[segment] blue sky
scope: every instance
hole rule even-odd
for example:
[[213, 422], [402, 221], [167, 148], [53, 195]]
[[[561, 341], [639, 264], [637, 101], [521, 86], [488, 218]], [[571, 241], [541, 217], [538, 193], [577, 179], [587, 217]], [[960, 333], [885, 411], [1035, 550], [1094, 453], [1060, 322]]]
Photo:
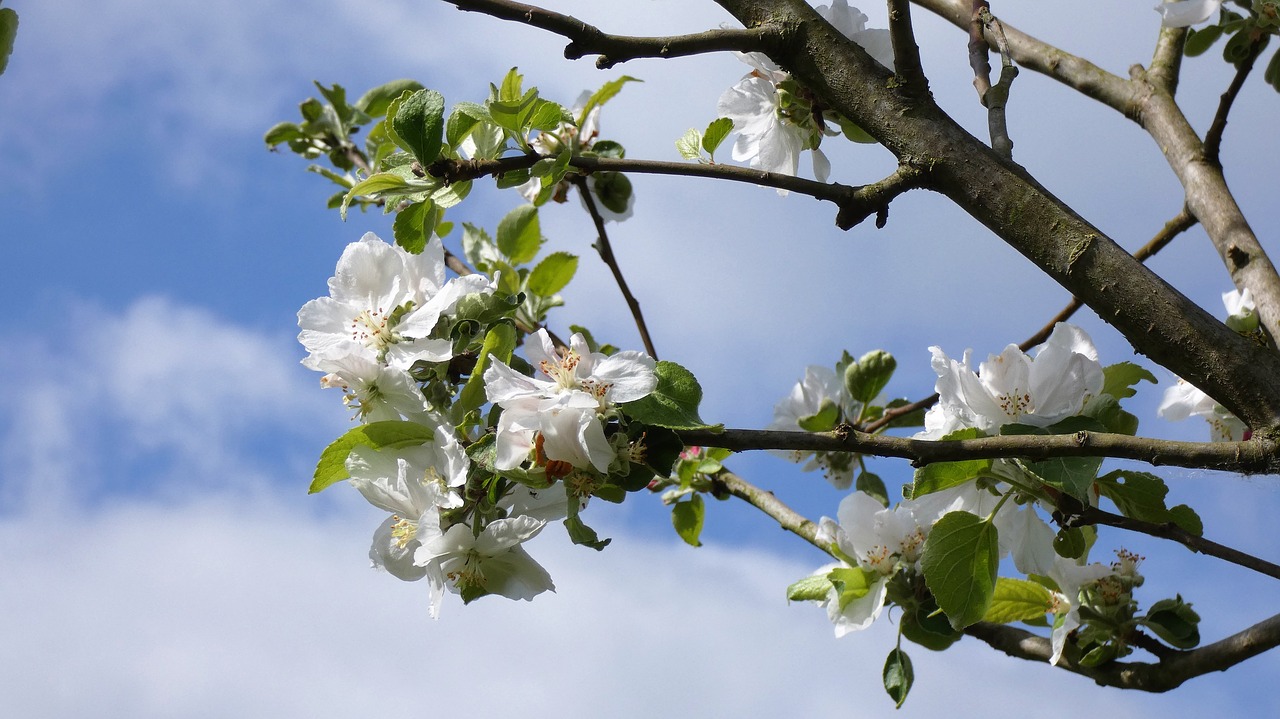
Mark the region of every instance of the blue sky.
[[[0, 663], [0, 702], [12, 716], [350, 716], [479, 707], [548, 717], [565, 701], [568, 716], [738, 715], [889, 710], [878, 671], [893, 641], [890, 623], [836, 642], [821, 610], [785, 604], [782, 588], [823, 561], [745, 505], [713, 504], [702, 550], [679, 544], [656, 497], [591, 508], [588, 521], [616, 541], [599, 556], [547, 531], [531, 549], [555, 577], [559, 593], [528, 603], [447, 601], [440, 622], [427, 619], [425, 589], [368, 570], [368, 539], [381, 516], [343, 486], [311, 498], [304, 494], [318, 451], [348, 424], [343, 408], [297, 362], [295, 311], [323, 292], [341, 248], [370, 230], [390, 236], [386, 217], [354, 213], [345, 224], [323, 205], [330, 188], [297, 158], [265, 152], [260, 135], [314, 92], [310, 80], [342, 83], [354, 93], [395, 77], [414, 77], [453, 100], [476, 99], [513, 64], [545, 93], [566, 101], [624, 72], [641, 78], [607, 107], [603, 127], [635, 157], [673, 159], [675, 137], [714, 118], [716, 97], [747, 70], [732, 57], [637, 62], [607, 73], [560, 59], [561, 43], [548, 35], [428, 2], [231, 4], [102, 0], [91, 12], [64, 0], [9, 0], [22, 22], [13, 59], [0, 81], [0, 229], [8, 270], [0, 289], [0, 364], [9, 408], [0, 418]], [[613, 231], [615, 248], [649, 320], [660, 355], [693, 369], [706, 389], [703, 417], [734, 426], [761, 427], [807, 364], [832, 364], [842, 350], [890, 349], [901, 367], [889, 391], [918, 398], [932, 391], [927, 346], [991, 353], [1039, 328], [1067, 296], [939, 196], [917, 193], [895, 201], [887, 229], [835, 230], [830, 207], [751, 186], [706, 186], [675, 179], [637, 178], [636, 216]], [[1158, 151], [1137, 128], [1044, 79], [1024, 72], [1009, 107], [1016, 159], [1127, 248], [1139, 246], [1180, 208], [1180, 192]], [[980, 695], [1047, 717], [1097, 709], [1130, 715], [1277, 713], [1274, 693], [1259, 691], [1280, 667], [1273, 655], [1194, 682], [1171, 696], [1126, 695], [1047, 668], [1010, 660], [969, 640], [943, 655], [913, 650], [918, 680], [903, 716], [991, 714]], [[1200, 609], [1211, 640], [1274, 612], [1274, 585], [1217, 562], [1126, 537], [1117, 541], [1146, 553], [1147, 601], [1180, 591]], [[1143, 2], [1093, 1], [1011, 8], [1002, 16], [1028, 32], [1087, 55], [1115, 73], [1147, 58], [1159, 17]], [[1280, 555], [1270, 519], [1280, 505], [1273, 479], [1166, 471], [1176, 499], [1200, 508], [1210, 537], [1272, 559]], [[1229, 180], [1267, 247], [1279, 230], [1268, 167], [1280, 151], [1271, 123], [1279, 97], [1257, 77], [1246, 86], [1223, 147]], [[591, 225], [571, 203], [543, 213], [549, 246], [583, 254], [582, 268], [552, 326], [580, 323], [621, 346], [640, 345], [606, 269], [591, 254]], [[574, 3], [555, 5], [613, 30], [658, 33], [698, 31], [729, 20], [712, 2]], [[917, 23], [936, 97], [968, 128], [984, 128], [964, 57], [964, 36], [920, 13]], [[1151, 264], [1216, 315], [1229, 279], [1200, 231], [1194, 229]], [[736, 458], [733, 467], [812, 517], [833, 514], [842, 494], [764, 453]], [[1189, 59], [1182, 94], [1203, 129], [1229, 76], [1219, 59]], [[885, 151], [860, 145], [831, 151], [836, 181], [872, 182], [893, 168]], [[1144, 387], [1132, 406], [1149, 435], [1203, 439], [1203, 424], [1171, 425], [1153, 417], [1162, 387]], [[452, 218], [492, 225], [518, 198], [490, 191], [461, 206]], [[1090, 315], [1081, 315], [1107, 363], [1134, 358], [1124, 341]], [[892, 482], [910, 477], [905, 464], [878, 460], [873, 468]], [[509, 694], [492, 693], [494, 672], [518, 684]]]

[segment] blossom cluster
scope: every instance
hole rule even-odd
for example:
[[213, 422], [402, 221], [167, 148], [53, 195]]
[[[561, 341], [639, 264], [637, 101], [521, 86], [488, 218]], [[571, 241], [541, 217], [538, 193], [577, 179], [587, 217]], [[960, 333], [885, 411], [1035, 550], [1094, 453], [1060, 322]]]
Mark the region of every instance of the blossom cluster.
[[[1211, 438], [1214, 441], [1240, 441], [1249, 437], [1249, 428], [1214, 399], [1188, 382], [1179, 378], [1176, 384], [1166, 391], [1157, 412], [1162, 418], [1173, 421], [1181, 421], [1193, 416], [1203, 417], [1209, 425]], [[1258, 321], [1256, 306], [1250, 291], [1246, 289], [1242, 292], [1235, 290], [1223, 294], [1222, 299], [1228, 315], [1226, 323], [1238, 332], [1248, 335], [1257, 331]]]
[[[461, 595], [465, 602], [488, 593], [527, 600], [554, 587], [550, 576], [522, 547], [550, 522], [577, 514], [616, 462], [616, 443], [630, 443], [607, 436], [604, 423], [621, 419], [616, 404], [645, 397], [655, 388], [654, 360], [638, 352], [621, 352], [608, 356], [590, 350], [582, 334], [574, 334], [569, 347], [557, 349], [546, 330], [536, 332], [526, 350], [528, 361], [545, 379], [527, 376], [493, 355], [482, 376], [484, 396], [497, 407], [496, 432], [478, 435], [459, 426], [453, 399], [461, 391], [454, 361], [473, 358], [472, 333], [460, 331], [459, 303], [494, 295], [497, 283], [477, 274], [445, 280], [444, 253], [437, 237], [416, 255], [369, 234], [346, 248], [329, 283], [330, 295], [309, 302], [299, 311], [300, 341], [309, 353], [302, 364], [323, 373], [322, 386], [340, 388], [360, 425], [329, 448], [342, 450], [341, 471], [366, 500], [389, 515], [375, 531], [369, 555], [374, 566], [408, 582], [426, 579], [431, 589], [431, 614], [436, 616], [445, 589]], [[491, 445], [492, 458], [471, 455]]]

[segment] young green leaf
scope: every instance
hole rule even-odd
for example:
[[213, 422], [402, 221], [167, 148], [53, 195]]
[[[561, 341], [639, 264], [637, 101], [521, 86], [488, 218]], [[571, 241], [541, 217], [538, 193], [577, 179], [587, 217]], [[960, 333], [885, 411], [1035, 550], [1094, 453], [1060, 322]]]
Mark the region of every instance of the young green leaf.
[[792, 601], [820, 601], [825, 600], [832, 585], [827, 575], [813, 575], [797, 581], [787, 587], [787, 600]]
[[1202, 532], [1203, 528], [1200, 518], [1190, 507], [1181, 504], [1169, 509], [1164, 501], [1169, 490], [1163, 479], [1151, 473], [1127, 470], [1115, 470], [1097, 478], [1096, 484], [1099, 494], [1110, 499], [1124, 516], [1159, 524], [1172, 522], [1198, 537]]
[[499, 251], [510, 260], [511, 264], [518, 265], [532, 261], [542, 243], [537, 207], [527, 204], [513, 209], [499, 223], [496, 235], [496, 244]]
[[399, 140], [397, 144], [410, 153], [424, 166], [429, 165], [437, 159], [441, 149], [444, 127], [444, 97], [437, 92], [423, 89], [415, 92], [407, 97], [397, 98], [398, 102], [395, 114], [390, 120], [390, 125]]
[[882, 479], [876, 474], [867, 471], [863, 471], [858, 474], [855, 483], [855, 490], [867, 494], [878, 501], [883, 505], [887, 507], [889, 503], [887, 489]]
[[1043, 618], [1050, 608], [1053, 598], [1049, 590], [1039, 584], [1027, 580], [999, 577], [996, 582], [991, 603], [981, 621], [1003, 624], [1039, 618]]
[[516, 343], [516, 330], [508, 323], [499, 323], [491, 326], [487, 332], [475, 366], [451, 410], [455, 418], [460, 419], [473, 410], [482, 406], [486, 400], [483, 377], [484, 372], [490, 364], [490, 356], [495, 357], [505, 363], [509, 362]]
[[711, 122], [706, 129], [702, 136], [701, 145], [704, 150], [714, 159], [714, 154], [720, 145], [732, 130], [733, 126], [732, 120], [726, 117], [721, 117]]
[[702, 546], [699, 537], [704, 525], [705, 513], [705, 506], [700, 494], [692, 494], [688, 500], [676, 502], [672, 507], [672, 521], [677, 534], [688, 544], [695, 547]]
[[0, 74], [4, 73], [14, 46], [19, 20], [17, 13], [12, 9], [3, 7], [0, 11]]
[[393, 228], [396, 244], [412, 254], [420, 254], [425, 248], [441, 215], [440, 211], [434, 203], [428, 199], [408, 206], [398, 212], [393, 224]]
[[606, 103], [620, 92], [623, 86], [628, 82], [643, 82], [637, 78], [625, 75], [614, 80], [607, 82], [590, 96], [581, 111], [576, 121], [579, 126], [583, 125], [593, 109]]
[[[1102, 462], [1102, 457], [1057, 457], [1043, 461], [1022, 463], [1025, 468], [1039, 477], [1047, 484], [1061, 490], [1082, 501], [1087, 502], [1090, 490]], [[1079, 416], [1067, 418], [1051, 426], [1042, 428], [1019, 424], [1004, 425], [1000, 430], [1002, 435], [1048, 435], [1067, 434], [1082, 431], [1105, 432], [1107, 427], [1098, 420], [1090, 417]]]
[[632, 192], [632, 186], [630, 180], [622, 173], [607, 171], [603, 171], [592, 174], [592, 188], [598, 200], [604, 207], [617, 214], [625, 214], [630, 203]]
[[366, 92], [355, 102], [354, 107], [372, 117], [379, 117], [385, 115], [392, 101], [407, 92], [415, 92], [424, 88], [418, 81], [407, 79], [399, 79], [372, 88]]
[[316, 468], [308, 493], [317, 493], [340, 481], [349, 477], [346, 467], [346, 459], [356, 446], [368, 446], [374, 449], [395, 448], [418, 445], [432, 440], [434, 436], [431, 429], [420, 423], [394, 420], [369, 423], [352, 428], [329, 445], [322, 453]]
[[683, 367], [673, 362], [659, 360], [654, 368], [658, 383], [650, 395], [634, 401], [621, 404], [620, 408], [629, 417], [641, 423], [678, 430], [695, 429], [721, 429], [723, 425], [709, 425], [702, 421], [698, 414], [698, 409], [702, 396], [702, 389], [693, 374]]
[[999, 560], [998, 533], [994, 524], [967, 512], [955, 511], [943, 516], [933, 527], [926, 541], [921, 563], [927, 585], [954, 628], [961, 629], [981, 620], [987, 612], [993, 597]]
[[[938, 491], [963, 484], [987, 472], [991, 467], [992, 461], [988, 459], [948, 462], [934, 462], [916, 470], [909, 497], [913, 499]], [[972, 439], [984, 436], [981, 430], [974, 428], [964, 428], [945, 435], [942, 441]]]
[[526, 286], [530, 292], [544, 297], [553, 295], [563, 289], [572, 279], [578, 266], [578, 256], [565, 252], [557, 252], [549, 255], [541, 260], [530, 273]]
[[1131, 397], [1137, 392], [1133, 387], [1144, 380], [1154, 384], [1158, 383], [1157, 378], [1150, 372], [1144, 368], [1132, 362], [1121, 362], [1103, 368], [1104, 384], [1102, 392], [1110, 395], [1118, 400]]
[[696, 129], [690, 128], [675, 143], [677, 150], [684, 159], [695, 160], [701, 158], [701, 149], [703, 138]]
[[906, 653], [899, 648], [895, 648], [889, 654], [884, 665], [882, 677], [885, 690], [895, 702], [897, 708], [901, 707], [905, 701], [914, 681], [914, 675], [911, 662]]

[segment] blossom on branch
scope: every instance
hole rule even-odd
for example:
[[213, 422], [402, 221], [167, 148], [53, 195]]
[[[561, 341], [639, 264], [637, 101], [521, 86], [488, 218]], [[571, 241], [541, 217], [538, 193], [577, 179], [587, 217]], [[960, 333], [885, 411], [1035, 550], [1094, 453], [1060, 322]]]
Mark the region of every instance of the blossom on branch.
[[961, 363], [951, 359], [938, 347], [931, 347], [933, 367], [939, 378], [935, 387], [940, 399], [925, 415], [925, 430], [917, 437], [935, 440], [959, 428], [975, 427], [989, 433], [997, 433], [1001, 426], [1014, 423], [1045, 427], [1082, 412], [1089, 399], [1101, 393], [1104, 379], [1096, 349], [1086, 332], [1075, 325], [1060, 322], [1033, 359], [1011, 343], [1000, 355], [992, 355], [974, 372], [971, 361], [971, 350], [967, 350]]
[[[721, 95], [717, 105], [719, 115], [729, 118], [739, 135], [731, 150], [731, 157], [754, 168], [793, 176], [797, 174], [800, 152], [812, 150], [814, 177], [824, 183], [829, 175], [830, 163], [819, 148], [823, 135], [836, 133], [823, 122], [821, 108], [815, 108], [811, 93], [800, 85], [766, 56], [759, 53], [739, 53], [738, 57], [754, 69]], [[893, 69], [893, 53], [888, 30], [865, 28], [867, 17], [843, 0], [836, 0], [831, 5], [818, 6], [817, 12], [843, 34], [861, 46], [882, 65]], [[779, 189], [780, 196], [788, 191]]]
[[528, 360], [546, 379], [528, 377], [495, 358], [483, 374], [487, 399], [503, 408], [496, 441], [498, 469], [512, 469], [526, 462], [534, 450], [542, 452], [548, 460], [565, 462], [582, 469], [592, 467], [604, 475], [615, 458], [615, 450], [604, 435], [603, 420], [616, 412], [616, 404], [644, 398], [656, 388], [655, 361], [641, 351], [623, 351], [610, 355], [591, 351], [583, 335], [575, 332], [570, 341], [570, 347], [562, 351], [557, 350], [545, 329], [539, 329], [525, 346]]

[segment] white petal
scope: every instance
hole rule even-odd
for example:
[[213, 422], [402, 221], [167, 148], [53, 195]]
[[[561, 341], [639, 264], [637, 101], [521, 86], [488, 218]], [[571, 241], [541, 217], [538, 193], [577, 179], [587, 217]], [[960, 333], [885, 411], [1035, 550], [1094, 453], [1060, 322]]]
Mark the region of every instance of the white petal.
[[1221, 0], [1179, 0], [1175, 2], [1165, 2], [1155, 8], [1162, 16], [1162, 24], [1167, 27], [1185, 27], [1207, 21], [1221, 7]]

